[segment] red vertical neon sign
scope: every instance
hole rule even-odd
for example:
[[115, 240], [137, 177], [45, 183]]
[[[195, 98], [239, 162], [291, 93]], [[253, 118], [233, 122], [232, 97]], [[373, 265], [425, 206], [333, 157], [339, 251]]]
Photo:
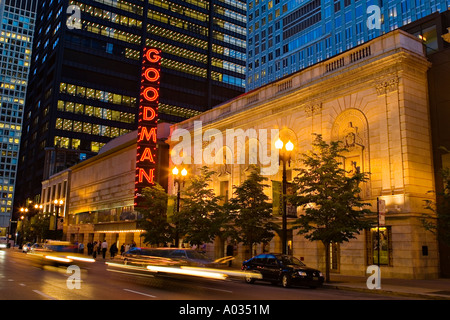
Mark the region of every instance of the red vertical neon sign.
[[158, 110], [160, 79], [161, 51], [157, 48], [145, 47], [143, 54], [140, 93], [140, 99], [138, 119], [138, 132], [136, 162], [135, 187], [135, 207], [139, 202], [142, 189], [151, 186], [155, 185], [156, 169], [157, 132]]

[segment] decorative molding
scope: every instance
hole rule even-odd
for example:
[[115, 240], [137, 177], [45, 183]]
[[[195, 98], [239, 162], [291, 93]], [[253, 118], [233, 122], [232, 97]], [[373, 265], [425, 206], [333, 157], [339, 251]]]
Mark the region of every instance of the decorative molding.
[[322, 104], [323, 103], [320, 102], [311, 104], [305, 106], [304, 109], [305, 112], [307, 117], [311, 117], [315, 115], [321, 114], [322, 110]]
[[376, 89], [377, 91], [377, 95], [380, 96], [386, 94], [390, 92], [397, 91], [398, 89], [399, 79], [397, 75], [393, 75], [390, 79], [379, 81], [375, 84]]

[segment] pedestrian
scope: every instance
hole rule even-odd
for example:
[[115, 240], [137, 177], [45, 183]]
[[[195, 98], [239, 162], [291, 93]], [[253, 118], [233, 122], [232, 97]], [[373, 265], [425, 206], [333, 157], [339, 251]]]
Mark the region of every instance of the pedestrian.
[[229, 263], [228, 261], [228, 266], [231, 267], [232, 265], [232, 260], [231, 256], [232, 258], [234, 251], [234, 246], [230, 243], [228, 243], [226, 251], [227, 256], [231, 257], [230, 258]]
[[130, 244], [127, 244], [125, 247], [125, 252], [128, 252], [130, 248]]
[[101, 245], [102, 241], [99, 241], [97, 248], [97, 255], [100, 255], [102, 249]]
[[95, 241], [93, 244], [93, 258], [95, 259], [97, 255], [98, 248], [99, 246], [97, 242]]
[[106, 259], [106, 253], [108, 248], [108, 244], [106, 240], [104, 240], [101, 245], [101, 247], [103, 259]]
[[80, 255], [81, 254], [85, 253], [84, 252], [84, 244], [81, 242], [80, 242], [78, 247]]
[[116, 244], [115, 242], [111, 245], [110, 250], [110, 254], [112, 260], [118, 251], [118, 249]]
[[121, 255], [123, 255], [125, 251], [125, 246], [123, 243], [121, 246], [120, 253], [121, 251]]
[[92, 242], [88, 242], [87, 247], [89, 257], [91, 255], [92, 255], [93, 242], [92, 244]]

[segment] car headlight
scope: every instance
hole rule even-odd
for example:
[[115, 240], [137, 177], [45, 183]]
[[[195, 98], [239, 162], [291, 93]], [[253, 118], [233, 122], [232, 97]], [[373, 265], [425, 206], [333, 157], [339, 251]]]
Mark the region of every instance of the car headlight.
[[307, 276], [307, 273], [303, 271], [298, 271], [298, 274], [301, 276]]

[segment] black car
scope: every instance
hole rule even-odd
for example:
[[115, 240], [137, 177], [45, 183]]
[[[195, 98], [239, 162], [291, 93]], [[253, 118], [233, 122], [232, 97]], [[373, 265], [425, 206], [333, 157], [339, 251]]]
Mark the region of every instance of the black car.
[[[247, 271], [258, 271], [262, 276], [262, 281], [268, 281], [274, 284], [281, 283], [283, 287], [288, 287], [292, 285], [307, 286], [313, 288], [319, 287], [323, 284], [324, 280], [323, 274], [318, 270], [308, 267], [298, 259], [290, 255], [272, 253], [267, 254], [261, 254], [243, 262], [242, 270]], [[248, 283], [254, 283], [256, 279], [249, 274], [244, 280]]]

